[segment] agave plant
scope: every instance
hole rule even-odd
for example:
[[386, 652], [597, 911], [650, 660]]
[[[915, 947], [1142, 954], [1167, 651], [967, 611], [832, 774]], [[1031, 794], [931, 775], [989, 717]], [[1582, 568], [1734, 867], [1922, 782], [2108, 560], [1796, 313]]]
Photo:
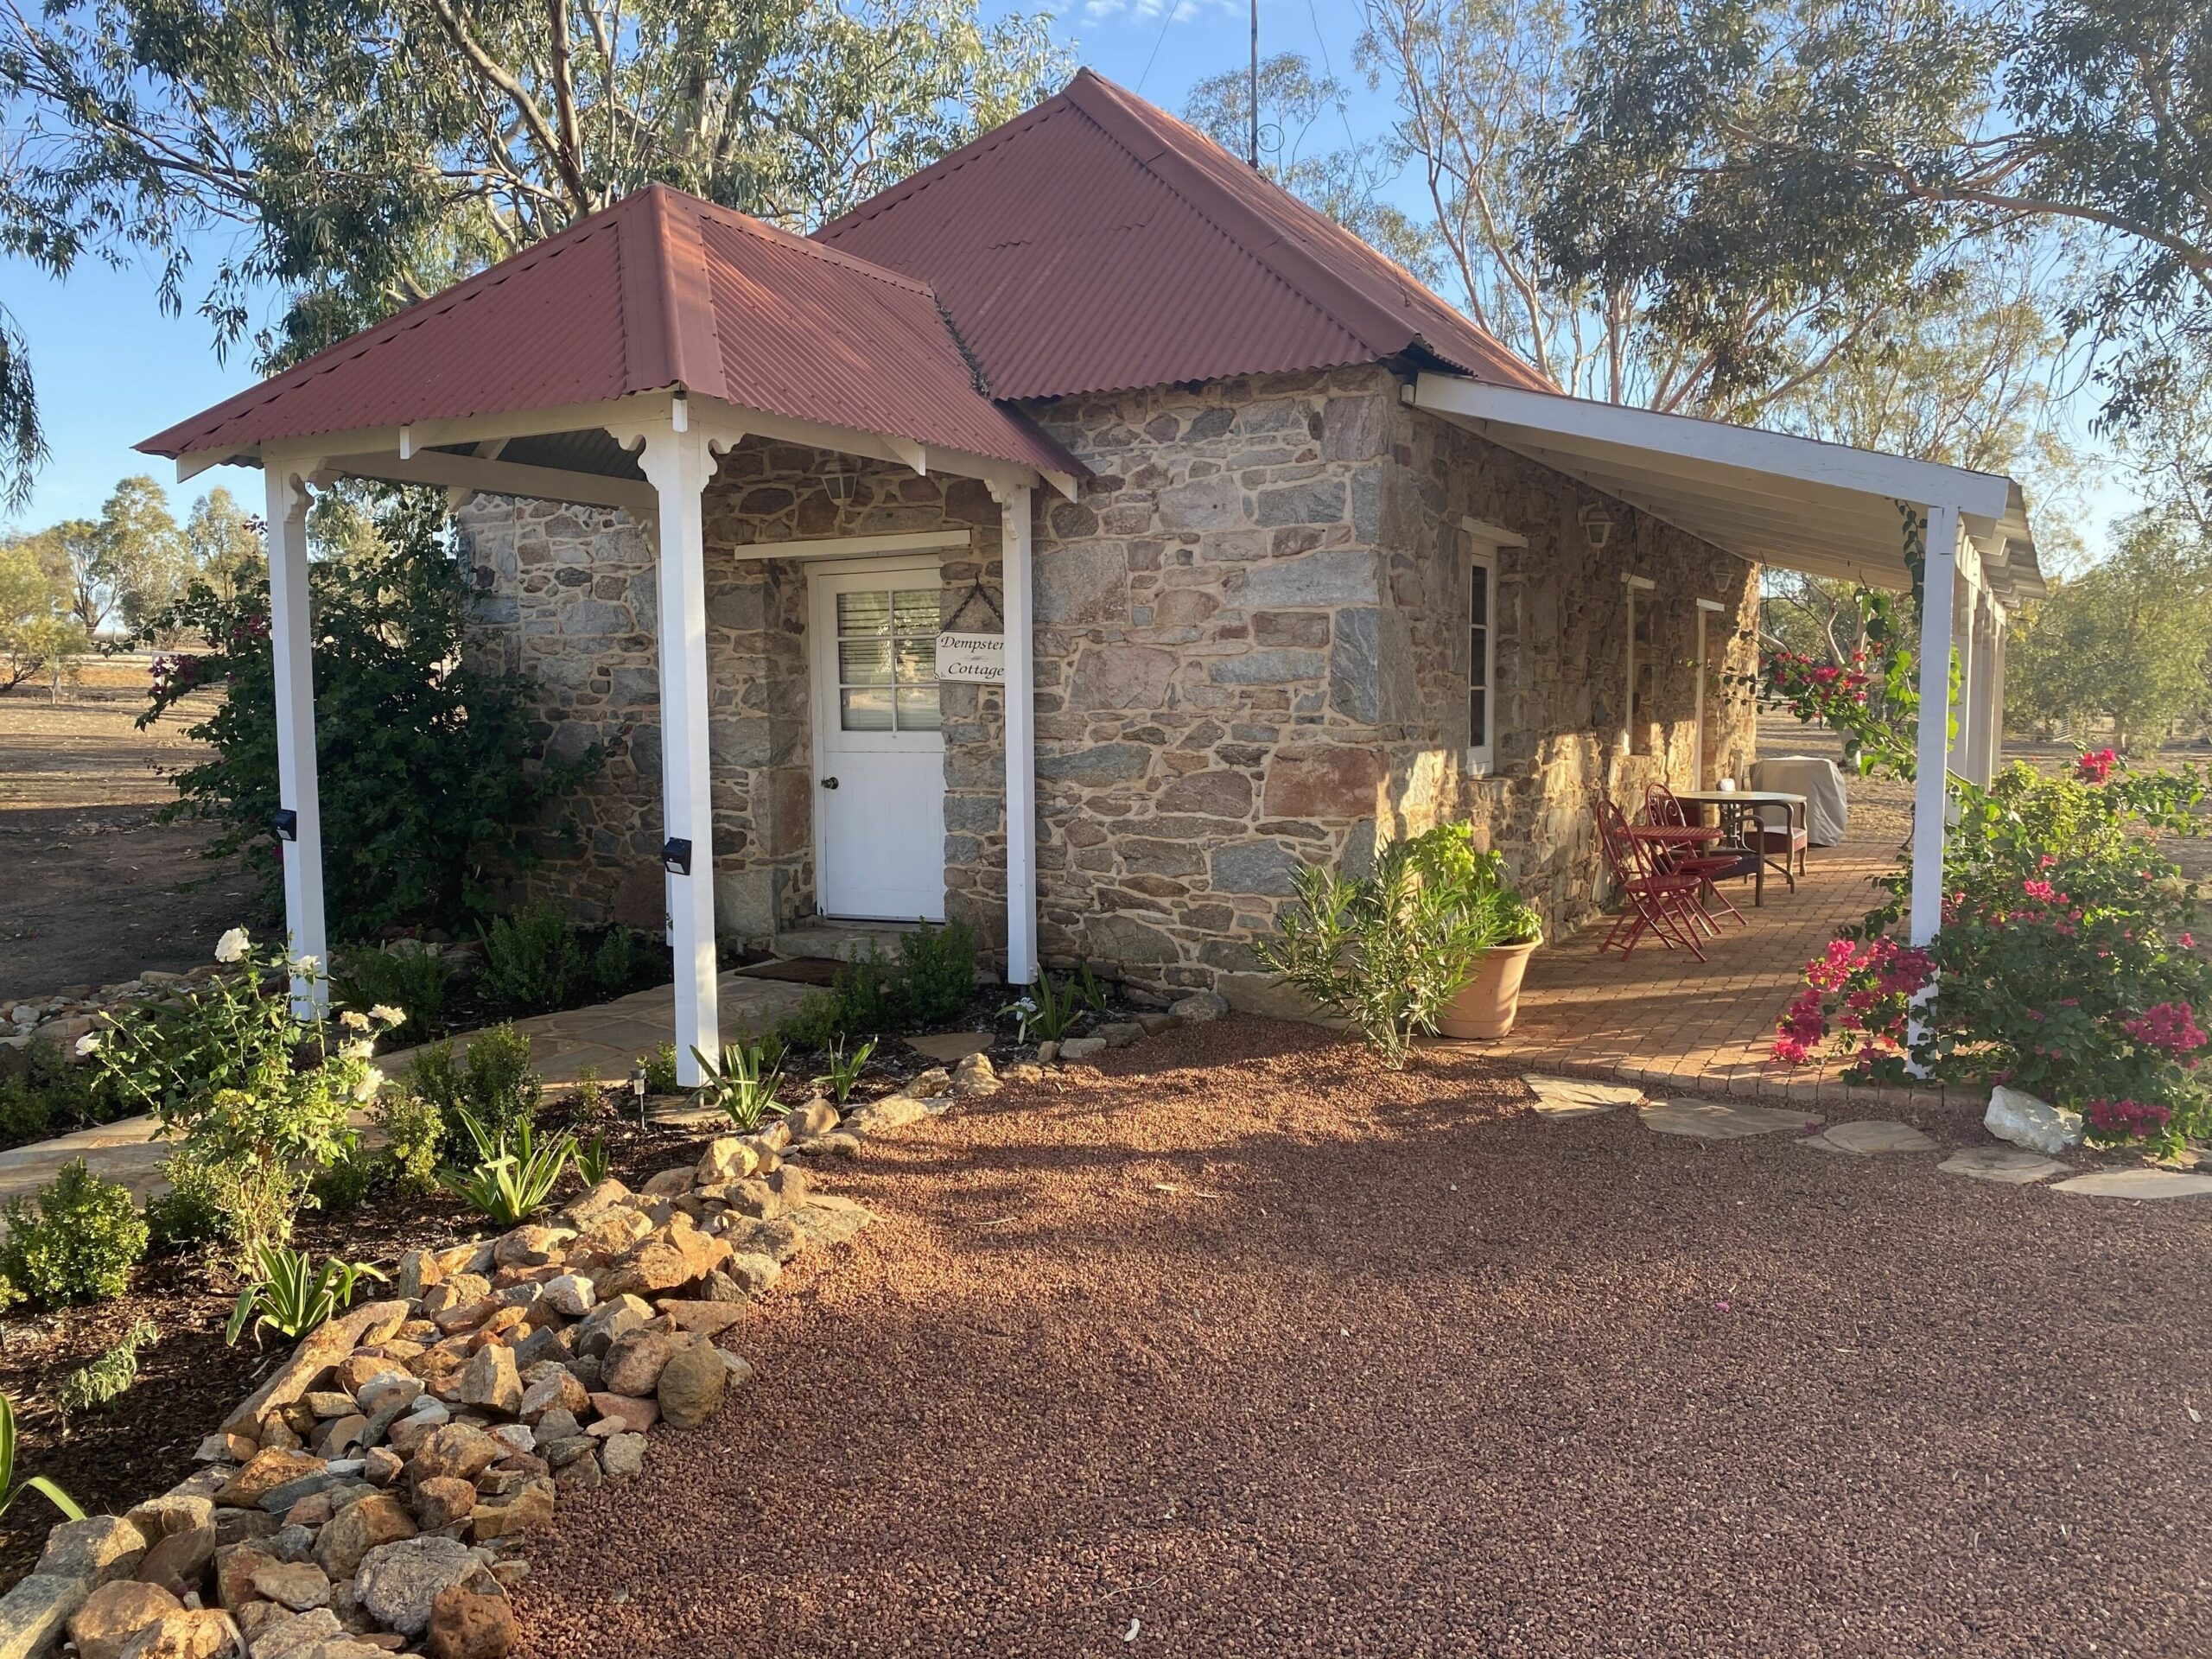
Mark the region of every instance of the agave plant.
[[573, 1154], [579, 1176], [588, 1188], [596, 1186], [608, 1179], [612, 1166], [612, 1154], [602, 1134], [577, 1145]]
[[457, 1113], [479, 1153], [479, 1161], [467, 1171], [448, 1170], [441, 1173], [440, 1181], [494, 1224], [504, 1229], [518, 1225], [546, 1205], [575, 1150], [575, 1137], [565, 1133], [539, 1143], [526, 1120], [505, 1131], [495, 1135], [465, 1109]]
[[382, 1281], [385, 1276], [368, 1263], [346, 1263], [333, 1256], [317, 1271], [307, 1252], [263, 1244], [256, 1252], [258, 1276], [241, 1291], [226, 1328], [226, 1341], [234, 1345], [250, 1328], [257, 1338], [263, 1328], [272, 1330], [285, 1341], [296, 1342], [349, 1306], [359, 1281], [365, 1277]]
[[18, 1484], [14, 1477], [17, 1440], [13, 1404], [4, 1394], [0, 1394], [0, 1516], [4, 1514], [23, 1491], [35, 1491], [48, 1499], [69, 1521], [81, 1521], [86, 1518], [84, 1511], [59, 1485], [43, 1476], [29, 1476]]
[[1017, 1041], [1058, 1042], [1066, 1038], [1084, 1012], [1084, 998], [1078, 980], [1071, 978], [1056, 988], [1049, 975], [1042, 972], [1023, 997], [1001, 1010], [1001, 1015], [1011, 1014], [1017, 1019]]
[[741, 1134], [758, 1129], [766, 1116], [785, 1116], [790, 1109], [774, 1098], [784, 1080], [780, 1071], [781, 1042], [757, 1044], [725, 1046], [719, 1066], [695, 1047], [691, 1051], [706, 1077], [697, 1093], [702, 1103], [721, 1109]]

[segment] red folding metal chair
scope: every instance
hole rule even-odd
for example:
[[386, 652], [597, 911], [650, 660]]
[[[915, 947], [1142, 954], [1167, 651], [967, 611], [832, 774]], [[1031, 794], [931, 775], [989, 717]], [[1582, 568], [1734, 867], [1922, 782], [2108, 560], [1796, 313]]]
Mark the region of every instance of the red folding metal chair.
[[1680, 944], [1701, 962], [1707, 959], [1697, 942], [1699, 879], [1685, 874], [1669, 874], [1657, 870], [1651, 862], [1650, 843], [1637, 837], [1618, 804], [1601, 795], [1595, 806], [1602, 851], [1624, 909], [1599, 947], [1601, 953], [1618, 945], [1625, 958], [1643, 933], [1651, 932], [1669, 950]]
[[[1713, 918], [1713, 906], [1746, 927], [1749, 922], [1716, 886], [1718, 880], [1749, 874], [1756, 853], [1747, 849], [1715, 847], [1721, 832], [1715, 829], [1707, 841], [1653, 843], [1653, 865], [1663, 874], [1694, 875], [1700, 882], [1700, 915], [1717, 935], [1719, 929]], [[1656, 829], [1694, 829], [1681, 802], [1666, 784], [1655, 782], [1646, 785], [1645, 821]]]

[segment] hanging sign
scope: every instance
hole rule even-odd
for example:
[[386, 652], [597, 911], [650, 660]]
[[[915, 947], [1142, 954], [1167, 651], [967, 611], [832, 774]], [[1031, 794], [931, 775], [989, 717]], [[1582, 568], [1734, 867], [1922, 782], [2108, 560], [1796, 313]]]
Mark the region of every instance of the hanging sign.
[[1003, 684], [1005, 678], [1004, 636], [945, 631], [936, 637], [936, 673], [939, 682]]

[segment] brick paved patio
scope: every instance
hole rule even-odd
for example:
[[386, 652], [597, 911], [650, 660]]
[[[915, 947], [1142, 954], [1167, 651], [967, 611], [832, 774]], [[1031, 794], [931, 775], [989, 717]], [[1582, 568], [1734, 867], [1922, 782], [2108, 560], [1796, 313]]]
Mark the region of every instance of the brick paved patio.
[[1706, 963], [1646, 938], [1627, 959], [1596, 949], [1611, 922], [1603, 916], [1539, 951], [1530, 965], [1515, 1031], [1505, 1041], [1478, 1046], [1531, 1071], [1636, 1083], [1649, 1092], [1763, 1097], [1810, 1107], [1825, 1103], [1887, 1109], [1941, 1104], [1942, 1091], [1867, 1088], [1841, 1083], [1834, 1064], [1783, 1071], [1768, 1061], [1777, 1024], [1800, 987], [1802, 969], [1845, 925], [1859, 920], [1876, 900], [1872, 880], [1897, 864], [1897, 850], [1887, 842], [1856, 842], [1812, 850], [1796, 893], [1770, 877], [1764, 907], [1753, 908], [1748, 882], [1726, 889], [1750, 921], [1746, 929], [1724, 919], [1722, 937], [1706, 943]]

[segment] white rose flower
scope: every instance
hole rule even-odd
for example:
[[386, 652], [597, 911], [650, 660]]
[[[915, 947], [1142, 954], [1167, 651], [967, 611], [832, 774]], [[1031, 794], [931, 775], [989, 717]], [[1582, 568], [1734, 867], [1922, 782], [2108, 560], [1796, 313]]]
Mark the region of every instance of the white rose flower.
[[89, 1056], [98, 1052], [100, 1046], [100, 1040], [98, 1033], [87, 1033], [78, 1039], [74, 1046], [76, 1054], [80, 1057]]
[[395, 1027], [404, 1023], [407, 1016], [403, 1010], [391, 1005], [380, 1003], [373, 1006], [370, 1012], [371, 1018], [387, 1025]]
[[233, 963], [244, 958], [249, 947], [250, 941], [247, 931], [241, 927], [233, 927], [222, 935], [216, 947], [215, 958], [219, 963]]
[[321, 968], [320, 959], [313, 955], [303, 955], [293, 960], [290, 965], [293, 972], [296, 976], [311, 978], [318, 975]]
[[341, 1058], [350, 1060], [366, 1060], [375, 1052], [372, 1039], [364, 1038], [343, 1044], [340, 1051]]
[[366, 1016], [356, 1010], [348, 1009], [342, 1012], [340, 1016], [340, 1023], [349, 1030], [365, 1031], [369, 1029], [369, 1021]]
[[353, 1090], [353, 1098], [356, 1103], [365, 1104], [372, 1102], [386, 1080], [380, 1070], [372, 1065], [365, 1068], [362, 1077]]

